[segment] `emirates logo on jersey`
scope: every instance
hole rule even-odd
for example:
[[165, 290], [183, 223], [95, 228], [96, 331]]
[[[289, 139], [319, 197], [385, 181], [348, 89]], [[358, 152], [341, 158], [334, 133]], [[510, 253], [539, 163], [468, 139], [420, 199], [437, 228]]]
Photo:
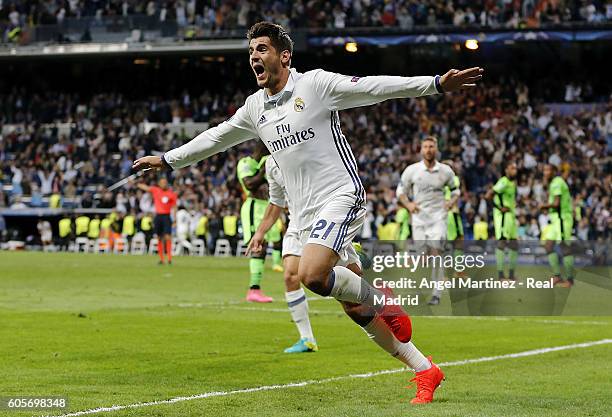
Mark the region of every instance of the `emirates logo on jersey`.
[[302, 98], [299, 97], [295, 99], [294, 105], [294, 109], [296, 112], [300, 112], [304, 110], [305, 108], [305, 104]]

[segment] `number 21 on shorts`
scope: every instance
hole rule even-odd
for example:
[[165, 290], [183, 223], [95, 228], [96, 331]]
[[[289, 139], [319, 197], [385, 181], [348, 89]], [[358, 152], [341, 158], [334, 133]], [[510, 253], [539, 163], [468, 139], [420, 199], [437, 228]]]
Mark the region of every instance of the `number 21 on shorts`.
[[[329, 235], [337, 223], [333, 222], [329, 222], [323, 219], [320, 219], [312, 230], [309, 237], [316, 239], [326, 240]], [[322, 235], [319, 234], [324, 231]]]

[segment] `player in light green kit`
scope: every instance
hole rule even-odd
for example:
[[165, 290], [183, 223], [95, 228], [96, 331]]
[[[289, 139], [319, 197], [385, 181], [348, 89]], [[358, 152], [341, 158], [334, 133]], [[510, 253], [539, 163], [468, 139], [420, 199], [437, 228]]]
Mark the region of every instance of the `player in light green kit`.
[[[561, 287], [570, 288], [574, 283], [574, 258], [571, 252], [571, 245], [573, 225], [573, 216], [572, 199], [570, 194], [569, 187], [566, 181], [569, 171], [564, 172], [564, 177], [556, 175], [556, 167], [548, 163], [544, 168], [544, 182], [549, 184], [548, 199], [548, 203], [542, 204], [540, 208], [544, 210], [548, 209], [549, 213], [549, 226], [546, 230], [546, 234], [542, 236], [548, 256], [549, 263], [553, 272], [554, 284]], [[563, 263], [567, 279], [566, 281], [561, 278], [560, 264], [558, 255], [554, 249], [555, 243], [560, 243], [563, 256]]]
[[[249, 241], [261, 222], [268, 204], [268, 186], [265, 175], [265, 163], [267, 150], [263, 142], [258, 141], [252, 155], [239, 160], [237, 166], [237, 176], [246, 198], [241, 208], [241, 219], [243, 231], [244, 242], [247, 246]], [[262, 293], [260, 285], [263, 276], [266, 251], [264, 247], [262, 251], [252, 253], [249, 264], [250, 274], [250, 282], [246, 300], [254, 302], [273, 302], [272, 298]], [[273, 258], [274, 269], [278, 271], [281, 263], [281, 247], [282, 241], [280, 230], [275, 225], [266, 236], [266, 241], [274, 243]]]
[[[453, 243], [453, 256], [456, 258], [463, 255], [463, 245], [464, 235], [461, 215], [459, 209], [458, 200], [448, 209], [447, 230], [447, 240]], [[445, 201], [452, 201], [451, 189], [446, 185], [444, 189], [445, 195]], [[458, 175], [455, 175], [453, 180], [454, 188], [456, 189], [460, 189], [460, 180]], [[452, 160], [447, 160], [443, 162], [451, 167], [456, 174], [458, 171]], [[458, 272], [457, 276], [463, 276], [464, 272]]]
[[411, 236], [410, 212], [404, 207], [398, 207], [395, 218], [395, 222], [399, 224], [400, 226], [398, 239], [403, 242], [409, 239]]
[[517, 167], [515, 162], [508, 162], [504, 170], [505, 175], [499, 179], [495, 185], [487, 192], [486, 198], [493, 201], [493, 213], [495, 233], [496, 240], [498, 241], [496, 251], [496, 262], [499, 280], [505, 279], [504, 271], [505, 253], [505, 249], [508, 248], [509, 266], [509, 272], [508, 279], [516, 281], [515, 272], [518, 256], [518, 229], [516, 219], [516, 192], [517, 188], [515, 180], [517, 173]]

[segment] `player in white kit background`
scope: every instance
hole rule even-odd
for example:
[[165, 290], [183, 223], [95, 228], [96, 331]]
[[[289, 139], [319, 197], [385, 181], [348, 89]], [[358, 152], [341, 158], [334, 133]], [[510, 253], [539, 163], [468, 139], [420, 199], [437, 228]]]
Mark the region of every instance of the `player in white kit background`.
[[176, 216], [176, 234], [178, 242], [177, 243], [181, 253], [185, 250], [189, 252], [193, 251], [193, 246], [190, 241], [190, 231], [192, 220], [192, 215], [184, 206], [180, 206], [177, 211]]
[[335, 265], [348, 257], [347, 249], [363, 222], [365, 215], [365, 191], [357, 172], [357, 165], [348, 142], [341, 131], [338, 110], [374, 104], [388, 99], [424, 96], [473, 87], [482, 76], [483, 69], [451, 70], [441, 76], [400, 77], [384, 76], [353, 77], [317, 70], [301, 73], [290, 67], [294, 44], [282, 26], [262, 21], [252, 26], [247, 35], [249, 42], [249, 62], [261, 89], [247, 98], [245, 104], [227, 121], [202, 133], [191, 141], [160, 156], [147, 156], [134, 161], [133, 169], [154, 168], [178, 169], [192, 164], [250, 139], [261, 138], [280, 168], [289, 199], [297, 207], [292, 219], [295, 229], [302, 231], [308, 230], [308, 237], [299, 262], [298, 273], [301, 282], [312, 291], [323, 296], [331, 296], [342, 302], [364, 304], [368, 314], [357, 323], [364, 326], [374, 321], [385, 324], [400, 342], [411, 344], [406, 360], [416, 373], [417, 394], [412, 403], [432, 402], [434, 391], [444, 377], [442, 371], [418, 351], [410, 341], [412, 334], [410, 319], [400, 307], [374, 303], [375, 296], [383, 298], [383, 293], [345, 267]]
[[46, 220], [40, 219], [37, 224], [37, 229], [40, 235], [40, 237], [44, 252], [47, 251], [51, 244], [53, 239], [52, 236], [52, 229], [50, 223]]
[[[310, 352], [318, 350], [310, 322], [307, 299], [299, 279], [298, 271], [300, 258], [310, 230], [299, 231], [294, 229], [291, 222], [291, 212], [295, 209], [288, 199], [280, 170], [273, 159], [269, 158], [266, 162], [266, 175], [269, 186], [269, 195], [270, 201], [261, 224], [249, 243], [248, 252], [262, 250], [265, 240], [264, 236], [276, 221], [285, 207], [289, 209], [289, 224], [283, 240], [283, 261], [287, 303], [293, 320], [300, 334], [300, 340], [292, 346], [286, 349], [286, 353]], [[343, 302], [342, 305], [345, 311], [356, 323], [361, 325], [368, 337], [391, 355], [409, 366], [414, 366], [419, 353], [411, 342], [402, 342], [398, 340], [385, 323], [379, 318], [375, 316], [375, 312], [363, 304]], [[343, 265], [361, 277], [362, 268], [359, 256], [352, 245], [347, 247], [347, 259], [343, 261], [339, 260], [339, 264]], [[426, 367], [430, 364], [426, 358], [420, 355], [422, 365]], [[372, 317], [371, 321], [363, 321], [363, 317]]]
[[[412, 223], [413, 239], [419, 250], [428, 250], [430, 255], [440, 255], [447, 236], [448, 210], [455, 205], [460, 195], [460, 191], [456, 186], [454, 179], [455, 174], [450, 166], [437, 161], [438, 148], [436, 137], [428, 136], [421, 140], [421, 152], [422, 160], [407, 167], [403, 172], [396, 191], [397, 197], [402, 205], [410, 211]], [[444, 281], [444, 269], [440, 267], [432, 267], [432, 280]], [[437, 305], [440, 301], [441, 290], [435, 288], [433, 292], [429, 305]], [[445, 194], [445, 186], [451, 190], [451, 199], [446, 201]]]

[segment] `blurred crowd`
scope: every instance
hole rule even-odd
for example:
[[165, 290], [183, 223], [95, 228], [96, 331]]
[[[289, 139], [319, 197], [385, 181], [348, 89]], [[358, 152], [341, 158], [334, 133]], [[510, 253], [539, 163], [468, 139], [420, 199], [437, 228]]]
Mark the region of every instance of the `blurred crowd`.
[[274, 21], [288, 28], [315, 28], [342, 29], [348, 27], [398, 27], [409, 30], [415, 26], [478, 26], [496, 28], [538, 27], [542, 24], [556, 24], [569, 21], [600, 22], [612, 19], [612, 4], [604, 0], [488, 0], [484, 1], [462, 0], [339, 0], [333, 1], [311, 0], [269, 0], [263, 1], [241, 0], [214, 0], [210, 1], [194, 0], [1, 0], [0, 5], [0, 27], [4, 27], [5, 37], [15, 28], [45, 24], [62, 24], [66, 18], [96, 17], [101, 20], [106, 17], [144, 16], [164, 22], [173, 21], [181, 27], [190, 25], [213, 31], [245, 29], [258, 20]]
[[[499, 177], [502, 164], [512, 159], [518, 164], [518, 215], [521, 239], [537, 239], [548, 215], [538, 209], [538, 203], [546, 201], [548, 185], [542, 182], [542, 165], [549, 162], [570, 175], [568, 180], [576, 209], [576, 235], [583, 240], [610, 237], [612, 181], [610, 154], [612, 150], [612, 100], [566, 115], [551, 110], [537, 97], [532, 97], [527, 86], [511, 79], [483, 85], [467, 92], [409, 100], [395, 100], [371, 107], [344, 111], [341, 116], [344, 132], [351, 142], [368, 195], [368, 220], [361, 234], [365, 239], [376, 237], [380, 226], [394, 221], [397, 208], [394, 191], [403, 168], [419, 159], [419, 139], [430, 134], [438, 137], [442, 160], [450, 160], [461, 181], [462, 194], [460, 208], [468, 239], [475, 222], [484, 221], [491, 225], [491, 207], [483, 195]], [[46, 97], [17, 92], [0, 98], [0, 126], [4, 126], [0, 138], [0, 181], [6, 191], [0, 191], [0, 207], [22, 208], [29, 206], [73, 207], [113, 209], [119, 214], [133, 212], [137, 217], [152, 211], [151, 197], [131, 184], [112, 193], [104, 191], [107, 186], [129, 174], [132, 161], [138, 157], [176, 147], [190, 139], [185, 133], [172, 133], [173, 123], [196, 121], [216, 125], [234, 113], [248, 92], [238, 91], [228, 94], [204, 94], [192, 98], [187, 92], [174, 99], [151, 98], [131, 101], [118, 94], [96, 95], [87, 100], [67, 94]], [[242, 197], [235, 170], [238, 159], [250, 153], [254, 142], [247, 143], [188, 168], [171, 173], [171, 183], [180, 198], [179, 204], [194, 216], [194, 225], [203, 214], [207, 217], [207, 224], [220, 230], [225, 216], [238, 216]], [[145, 122], [167, 122], [150, 129]], [[157, 179], [150, 174], [143, 180], [153, 183]]]
[[557, 166], [559, 174], [569, 173], [568, 181], [574, 199], [577, 237], [583, 240], [609, 237], [612, 223], [610, 197], [612, 189], [612, 167], [610, 156], [612, 149], [612, 100], [601, 110], [585, 111], [565, 116], [554, 113], [540, 102], [529, 97], [528, 87], [514, 82], [506, 82], [493, 86], [479, 87], [472, 91], [435, 98], [387, 102], [370, 109], [358, 109], [344, 113], [342, 118], [360, 165], [360, 171], [369, 192], [369, 214], [372, 233], [382, 224], [393, 221], [397, 209], [394, 192], [403, 168], [419, 159], [419, 138], [431, 133], [438, 138], [443, 160], [450, 160], [461, 181], [460, 208], [467, 238], [471, 237], [474, 224], [483, 220], [491, 226], [491, 203], [485, 200], [484, 194], [501, 175], [501, 166], [507, 161], [514, 161], [518, 164], [517, 191], [517, 212], [520, 239], [539, 239], [541, 230], [549, 223], [547, 213], [539, 210], [539, 203], [547, 200], [548, 184], [543, 183], [542, 174], [543, 164], [548, 163]]

